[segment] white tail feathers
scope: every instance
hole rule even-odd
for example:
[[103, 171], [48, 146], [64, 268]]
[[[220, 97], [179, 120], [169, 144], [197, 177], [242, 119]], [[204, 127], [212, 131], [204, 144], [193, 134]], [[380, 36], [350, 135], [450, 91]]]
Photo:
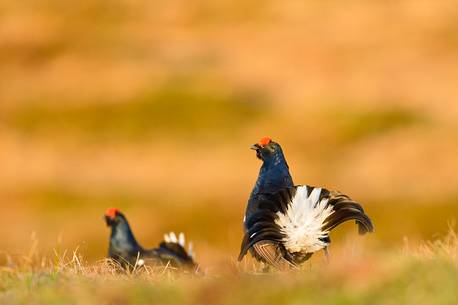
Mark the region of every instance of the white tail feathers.
[[292, 200], [288, 205], [286, 213], [277, 212], [278, 217], [275, 221], [280, 227], [282, 232], [285, 236], [283, 239], [284, 246], [289, 252], [294, 253], [299, 252], [312, 253], [324, 248], [328, 245], [327, 238], [329, 231], [323, 229], [326, 220], [334, 211], [332, 206], [328, 204], [328, 199], [324, 198], [320, 200], [321, 188], [314, 188], [308, 197], [306, 185], [298, 187], [295, 195]]
[[184, 233], [180, 232], [179, 235], [178, 239], [178, 243], [183, 247], [185, 246], [185, 238]]
[[[164, 234], [164, 241], [167, 243], [174, 243], [178, 244], [185, 249], [186, 247], [186, 240], [185, 236], [183, 232], [178, 233], [178, 239], [174, 231], [169, 233]], [[188, 244], [188, 249], [187, 253], [190, 257], [194, 259], [195, 258], [195, 254], [193, 252], [193, 245], [191, 241]]]

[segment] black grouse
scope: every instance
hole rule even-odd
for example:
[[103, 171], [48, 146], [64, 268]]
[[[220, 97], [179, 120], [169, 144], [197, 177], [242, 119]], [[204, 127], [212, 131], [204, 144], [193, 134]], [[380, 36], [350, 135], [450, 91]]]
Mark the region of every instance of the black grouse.
[[185, 238], [183, 233], [180, 233], [178, 237], [172, 232], [164, 235], [164, 239], [157, 248], [149, 249], [145, 249], [138, 243], [133, 234], [126, 217], [116, 208], [108, 208], [105, 214], [106, 225], [111, 227], [111, 233], [109, 243], [109, 250], [108, 257], [114, 260], [126, 269], [130, 269], [136, 266], [147, 264], [158, 265], [169, 265], [177, 268], [197, 271], [198, 266], [194, 261], [191, 242], [187, 252], [185, 249]]
[[327, 247], [330, 242], [329, 232], [338, 225], [348, 220], [355, 220], [361, 234], [373, 231], [373, 226], [371, 221], [364, 211], [360, 204], [341, 193], [307, 185], [295, 185], [289, 172], [289, 168], [280, 145], [274, 142], [269, 137], [265, 137], [251, 147], [256, 151], [256, 156], [263, 162], [255, 185], [249, 198], [244, 220], [244, 226], [245, 234], [242, 242], [239, 260], [240, 262], [249, 250], [257, 260], [279, 269], [295, 268], [311, 257], [314, 252], [323, 249], [327, 256]]

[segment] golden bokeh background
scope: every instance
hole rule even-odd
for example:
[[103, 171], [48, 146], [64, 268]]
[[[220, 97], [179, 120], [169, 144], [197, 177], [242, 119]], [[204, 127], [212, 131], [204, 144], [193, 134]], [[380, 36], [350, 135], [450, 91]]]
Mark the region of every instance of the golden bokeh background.
[[[241, 224], [246, 201], [256, 178], [260, 163], [248, 148], [262, 136], [269, 135], [283, 146], [296, 183], [322, 186], [343, 191], [362, 203], [375, 224], [376, 233], [360, 240], [386, 247], [402, 245], [404, 238], [430, 238], [443, 233], [458, 215], [458, 12], [455, 1], [147, 1], [2, 1], [0, 8], [0, 251], [18, 255], [30, 248], [30, 237], [33, 231], [43, 252], [52, 252], [53, 248], [73, 249], [77, 247], [91, 261], [106, 255], [108, 231], [101, 217], [107, 207], [116, 206], [125, 212], [140, 242], [146, 246], [155, 246], [165, 231], [184, 231], [193, 241], [201, 264], [208, 265], [236, 258], [242, 233]], [[358, 238], [351, 224], [338, 231], [333, 244], [339, 244], [343, 238]]]

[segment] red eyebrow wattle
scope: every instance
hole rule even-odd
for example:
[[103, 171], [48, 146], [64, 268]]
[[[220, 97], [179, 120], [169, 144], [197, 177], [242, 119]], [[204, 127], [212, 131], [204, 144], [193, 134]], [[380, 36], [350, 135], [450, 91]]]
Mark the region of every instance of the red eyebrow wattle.
[[259, 145], [263, 147], [264, 146], [270, 143], [272, 140], [271, 138], [266, 136], [266, 137], [261, 138], [259, 142], [258, 143]]
[[119, 212], [121, 211], [117, 208], [108, 208], [105, 213], [105, 215], [111, 218], [114, 218], [118, 212]]

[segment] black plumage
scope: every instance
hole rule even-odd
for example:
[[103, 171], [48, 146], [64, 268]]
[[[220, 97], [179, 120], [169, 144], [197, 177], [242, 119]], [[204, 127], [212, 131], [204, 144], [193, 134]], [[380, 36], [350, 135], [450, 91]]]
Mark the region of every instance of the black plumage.
[[[256, 150], [257, 157], [263, 161], [257, 181], [249, 199], [244, 221], [245, 234], [242, 243], [239, 258], [240, 261], [249, 250], [256, 259], [280, 269], [297, 266], [311, 257], [316, 248], [321, 248], [325, 249], [330, 240], [328, 232], [347, 220], [355, 220], [361, 234], [373, 231], [373, 225], [360, 204], [352, 200], [347, 196], [338, 192], [332, 192], [325, 189], [308, 186], [294, 186], [283, 152], [279, 144], [271, 141], [270, 138], [264, 138], [252, 148]], [[306, 236], [308, 226], [311, 221], [320, 230], [311, 231], [317, 235]], [[305, 232], [303, 238], [299, 235]], [[300, 222], [306, 220], [304, 224]], [[310, 241], [310, 246], [306, 243]]]
[[114, 260], [126, 269], [134, 267], [136, 265], [148, 264], [159, 265], [169, 265], [178, 268], [192, 270], [197, 270], [197, 264], [195, 263], [191, 253], [188, 253], [184, 247], [184, 235], [178, 238], [172, 233], [166, 236], [167, 240], [162, 241], [158, 247], [150, 249], [143, 248], [137, 241], [124, 214], [115, 208], [109, 208], [105, 214], [105, 218], [107, 225], [111, 227], [111, 236], [110, 234], [108, 257]]

